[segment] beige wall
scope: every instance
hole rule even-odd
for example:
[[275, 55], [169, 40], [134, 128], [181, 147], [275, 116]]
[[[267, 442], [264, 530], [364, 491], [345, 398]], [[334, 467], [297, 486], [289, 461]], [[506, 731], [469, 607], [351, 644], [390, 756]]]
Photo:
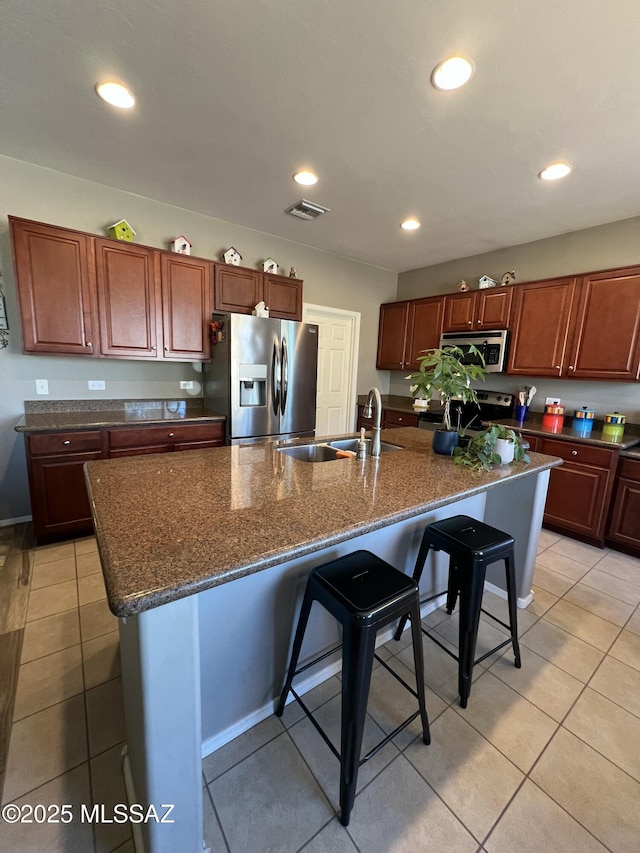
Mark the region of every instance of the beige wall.
[[[49, 379], [49, 399], [184, 397], [188, 393], [179, 390], [179, 379], [198, 379], [190, 364], [151, 364], [113, 359], [87, 360], [78, 358], [23, 355], [9, 242], [7, 215], [13, 215], [104, 235], [106, 226], [125, 217], [137, 231], [136, 242], [166, 249], [168, 241], [183, 233], [194, 243], [194, 254], [215, 258], [232, 244], [242, 253], [245, 266], [256, 267], [264, 257], [273, 256], [284, 271], [293, 265], [304, 282], [304, 301], [360, 312], [362, 333], [359, 352], [357, 393], [364, 393], [374, 384], [388, 391], [389, 373], [374, 370], [379, 303], [395, 299], [397, 282], [396, 274], [332, 255], [299, 244], [90, 182], [0, 156], [0, 268], [3, 274], [2, 287], [6, 296], [11, 336], [10, 348], [0, 351], [0, 522], [30, 515], [23, 440], [13, 429], [22, 415], [24, 399], [36, 399], [34, 379]], [[104, 379], [108, 385], [105, 392], [88, 392], [87, 379]], [[313, 228], [313, 223], [301, 223], [301, 240], [307, 227]]]
[[[488, 275], [496, 280], [507, 270], [515, 269], [517, 282], [521, 282], [636, 264], [640, 264], [640, 216], [601, 226], [419, 269], [400, 274], [398, 280], [398, 300], [455, 291], [462, 277], [475, 290], [481, 275]], [[489, 376], [485, 386], [498, 391], [517, 392], [525, 383], [539, 388], [532, 407], [541, 412], [545, 396], [560, 396], [568, 411], [588, 404], [595, 408], [598, 416], [616, 410], [626, 413], [630, 420], [640, 423], [640, 383], [595, 382], [500, 376]], [[390, 383], [390, 393], [408, 394], [408, 385], [399, 374], [393, 374]]]

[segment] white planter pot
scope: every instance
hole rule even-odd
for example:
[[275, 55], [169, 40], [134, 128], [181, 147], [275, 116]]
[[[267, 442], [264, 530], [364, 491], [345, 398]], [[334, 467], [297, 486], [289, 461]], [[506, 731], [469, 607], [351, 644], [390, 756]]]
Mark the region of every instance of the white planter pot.
[[506, 439], [496, 439], [495, 451], [501, 458], [501, 464], [507, 464], [513, 461], [515, 448], [514, 442]]

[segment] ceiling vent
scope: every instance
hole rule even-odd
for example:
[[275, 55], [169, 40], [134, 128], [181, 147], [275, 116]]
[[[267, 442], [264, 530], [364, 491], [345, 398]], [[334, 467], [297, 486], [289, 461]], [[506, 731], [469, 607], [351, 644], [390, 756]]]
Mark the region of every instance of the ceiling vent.
[[315, 203], [302, 199], [291, 207], [286, 210], [286, 212], [294, 216], [307, 220], [313, 220], [325, 213], [330, 211], [330, 209]]

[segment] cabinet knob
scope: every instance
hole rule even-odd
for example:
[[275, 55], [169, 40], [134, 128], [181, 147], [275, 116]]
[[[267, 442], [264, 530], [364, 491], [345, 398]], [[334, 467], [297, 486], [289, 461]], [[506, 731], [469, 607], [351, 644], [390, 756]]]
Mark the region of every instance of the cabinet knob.
[[64, 440], [63, 443], [65, 445], [70, 445], [71, 443], [71, 441], [69, 440]]
[[156, 347], [154, 345], [153, 347], [152, 345], [151, 350], [155, 352], [156, 351]]
[[573, 456], [577, 456], [578, 455], [578, 451], [576, 450], [572, 450], [571, 452]]
[[560, 365], [556, 365], [555, 369], [559, 371], [560, 373], [561, 367]]
[[173, 437], [176, 435], [172, 432], [170, 432], [168, 437]]
[[92, 342], [91, 341], [87, 341], [85, 345], [85, 346], [89, 348], [93, 346]]
[[398, 420], [398, 422], [402, 422], [403, 418], [401, 417], [399, 417]]
[[470, 319], [468, 322], [469, 327], [470, 326], [472, 325], [472, 321]]
[[479, 318], [477, 321], [477, 325], [480, 325], [481, 324], [481, 320]]
[[169, 347], [167, 346], [165, 346], [164, 349], [165, 352], [168, 352], [169, 351]]
[[573, 365], [569, 365], [568, 369], [569, 371], [573, 371], [574, 370], [574, 366]]

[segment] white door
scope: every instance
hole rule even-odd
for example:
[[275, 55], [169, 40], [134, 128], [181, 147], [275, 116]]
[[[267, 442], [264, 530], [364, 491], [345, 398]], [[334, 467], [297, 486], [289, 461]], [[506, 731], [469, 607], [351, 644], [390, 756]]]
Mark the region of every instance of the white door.
[[320, 437], [354, 431], [356, 420], [356, 387], [360, 314], [327, 307], [305, 304], [303, 308], [303, 321], [317, 324], [319, 328], [318, 349], [318, 376], [316, 410], [316, 436]]

